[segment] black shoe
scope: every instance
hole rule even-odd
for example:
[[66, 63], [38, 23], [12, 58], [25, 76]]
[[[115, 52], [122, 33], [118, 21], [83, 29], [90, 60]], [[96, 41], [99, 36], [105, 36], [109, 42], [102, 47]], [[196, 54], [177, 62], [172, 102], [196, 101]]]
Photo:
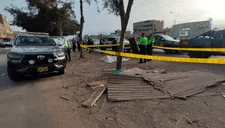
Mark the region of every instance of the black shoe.
[[142, 62], [140, 62], [138, 63], [142, 64]]

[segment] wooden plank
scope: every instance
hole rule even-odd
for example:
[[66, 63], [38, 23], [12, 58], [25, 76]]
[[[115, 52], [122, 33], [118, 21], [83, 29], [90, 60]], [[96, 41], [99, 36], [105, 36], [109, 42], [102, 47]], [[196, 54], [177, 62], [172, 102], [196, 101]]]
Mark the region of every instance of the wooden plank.
[[136, 100], [144, 100], [159, 99], [168, 99], [172, 98], [168, 95], [166, 96], [159, 96], [149, 97], [151, 96], [143, 97], [144, 96], [139, 97], [135, 96], [137, 97], [110, 97], [109, 100], [112, 101], [121, 101]]
[[89, 99], [85, 100], [82, 104], [82, 106], [87, 107], [92, 107], [95, 103], [100, 97], [106, 89], [105, 85], [104, 87], [100, 87], [95, 90], [91, 95]]

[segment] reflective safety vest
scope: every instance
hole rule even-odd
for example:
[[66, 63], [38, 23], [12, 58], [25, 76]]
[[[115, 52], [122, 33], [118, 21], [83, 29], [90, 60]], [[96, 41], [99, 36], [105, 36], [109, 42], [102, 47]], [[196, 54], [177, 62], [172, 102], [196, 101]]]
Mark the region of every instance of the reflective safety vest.
[[138, 44], [143, 45], [147, 45], [148, 41], [146, 37], [141, 37], [138, 43]]
[[71, 45], [69, 40], [65, 42], [67, 43], [66, 44], [67, 48], [71, 48]]
[[153, 36], [151, 36], [149, 40], [148, 38], [148, 44], [153, 44], [151, 43], [155, 42], [155, 37]]

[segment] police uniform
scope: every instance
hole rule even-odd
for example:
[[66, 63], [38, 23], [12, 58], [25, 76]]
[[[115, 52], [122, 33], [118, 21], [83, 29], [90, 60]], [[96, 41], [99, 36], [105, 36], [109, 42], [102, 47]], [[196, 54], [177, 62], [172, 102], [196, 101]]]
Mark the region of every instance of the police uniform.
[[[147, 54], [147, 41], [148, 41], [146, 37], [144, 36], [142, 36], [139, 41], [138, 44], [140, 50], [140, 54], [145, 55]], [[141, 58], [139, 63], [142, 63], [143, 58], [142, 60]], [[144, 59], [144, 64], [146, 61], [146, 59]]]
[[[153, 35], [151, 35], [148, 40], [147, 43], [147, 55], [152, 55], [153, 45], [153, 41], [154, 43], [155, 39]], [[152, 59], [147, 60], [150, 61]]]
[[71, 60], [71, 50], [70, 52], [71, 46], [69, 39], [67, 42], [66, 40], [67, 52], [68, 56], [70, 58], [68, 58], [70, 62]]

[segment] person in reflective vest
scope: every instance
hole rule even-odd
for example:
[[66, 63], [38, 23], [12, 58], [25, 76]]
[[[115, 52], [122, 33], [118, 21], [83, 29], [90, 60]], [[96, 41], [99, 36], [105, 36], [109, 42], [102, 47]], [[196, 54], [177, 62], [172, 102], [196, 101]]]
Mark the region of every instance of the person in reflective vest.
[[71, 50], [70, 52], [71, 48], [71, 45], [69, 40], [66, 41], [67, 51], [68, 57], [68, 61], [71, 61]]
[[[147, 45], [147, 55], [152, 55], [153, 48], [153, 44], [155, 41], [155, 39], [152, 33], [148, 38]], [[146, 61], [151, 61], [151, 59], [150, 59]]]
[[[138, 44], [140, 50], [140, 54], [145, 55], [147, 54], [147, 39], [144, 34], [145, 33], [142, 33], [139, 41]], [[142, 63], [143, 59], [140, 59], [139, 63]], [[146, 59], [144, 59], [144, 63], [146, 63]]]

